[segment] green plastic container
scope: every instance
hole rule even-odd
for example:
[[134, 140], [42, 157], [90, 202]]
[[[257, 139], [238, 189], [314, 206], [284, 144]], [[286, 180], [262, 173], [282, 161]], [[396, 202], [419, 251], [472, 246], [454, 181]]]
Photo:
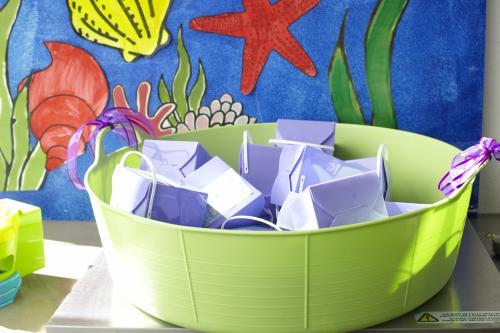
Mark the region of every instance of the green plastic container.
[[0, 206], [0, 282], [5, 281], [15, 273], [16, 255], [17, 246], [19, 231], [19, 220], [17, 212], [5, 207]]
[[0, 282], [6, 279], [16, 272], [23, 277], [45, 266], [43, 235], [41, 208], [9, 199], [0, 199]]
[[[445, 198], [437, 189], [438, 181], [449, 167], [453, 156], [460, 151], [454, 147], [432, 138], [401, 131], [365, 126], [337, 124], [335, 138], [336, 156], [346, 159], [375, 156], [379, 144], [386, 143], [389, 149], [389, 162], [392, 175], [392, 200], [433, 204], [425, 209], [386, 219], [341, 227], [302, 232], [261, 232], [200, 229], [180, 226], [150, 220], [119, 211], [109, 206], [112, 173], [126, 149], [122, 149], [107, 156], [99, 143], [95, 164], [89, 169], [85, 180], [114, 282], [125, 296], [139, 308], [160, 319], [195, 330], [211, 332], [331, 332], [349, 331], [374, 325], [402, 315], [428, 300], [444, 286], [454, 269], [471, 193], [470, 182], [451, 198]], [[255, 143], [265, 144], [275, 133], [275, 123], [212, 129], [170, 136], [168, 140], [195, 140], [201, 142], [209, 153], [219, 156], [236, 168], [243, 131], [248, 129]], [[131, 159], [133, 165], [140, 161]]]

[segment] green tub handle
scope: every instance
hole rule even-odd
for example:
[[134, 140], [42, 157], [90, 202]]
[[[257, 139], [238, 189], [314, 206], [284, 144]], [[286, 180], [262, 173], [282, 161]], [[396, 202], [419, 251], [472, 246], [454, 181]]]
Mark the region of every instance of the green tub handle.
[[452, 202], [458, 199], [464, 191], [466, 191], [469, 186], [472, 186], [476, 178], [482, 170], [488, 163], [484, 163], [483, 165], [479, 167], [477, 171], [473, 174], [473, 176], [468, 179], [461, 188], [454, 192], [450, 195], [446, 197], [442, 200], [435, 204], [441, 203], [439, 202], [443, 201]]
[[104, 135], [108, 133], [110, 130], [109, 128], [105, 128], [99, 132], [96, 137], [95, 152], [95, 158], [93, 163], [92, 166], [97, 165], [101, 163], [104, 163], [107, 159], [107, 155], [105, 151], [103, 141], [104, 139]]
[[[108, 156], [105, 150], [103, 141], [106, 134], [110, 132], [110, 128], [106, 127], [101, 130], [96, 136], [95, 145], [95, 157], [94, 161], [91, 166], [92, 167], [103, 163], [107, 160]], [[140, 131], [136, 130], [137, 142], [140, 147], [145, 138], [146, 134]], [[125, 147], [125, 149], [129, 149], [131, 147]]]

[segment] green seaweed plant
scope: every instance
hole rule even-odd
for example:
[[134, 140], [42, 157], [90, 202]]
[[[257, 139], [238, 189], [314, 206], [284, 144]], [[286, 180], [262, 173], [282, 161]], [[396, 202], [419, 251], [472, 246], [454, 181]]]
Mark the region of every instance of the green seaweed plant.
[[28, 89], [26, 85], [13, 99], [9, 90], [7, 72], [7, 53], [10, 34], [17, 17], [21, 0], [9, 0], [0, 11], [0, 118], [0, 131], [1, 135], [0, 146], [0, 191], [37, 190], [43, 182], [45, 175], [45, 161], [46, 157], [38, 142], [31, 148], [30, 141], [28, 99]]
[[337, 116], [339, 121], [342, 122], [358, 124], [364, 124], [364, 119], [360, 104], [355, 89], [347, 61], [344, 44], [345, 26], [348, 14], [348, 11], [346, 10], [342, 23], [338, 39], [331, 62], [329, 66], [328, 74], [329, 78], [329, 84], [333, 102], [335, 106]]
[[177, 106], [174, 111], [168, 118], [170, 125], [175, 126], [179, 123], [183, 122], [184, 118], [188, 111], [198, 112], [202, 101], [206, 91], [206, 78], [204, 69], [201, 60], [198, 61], [198, 74], [189, 94], [187, 92], [188, 85], [191, 79], [192, 73], [192, 69], [189, 55], [184, 44], [182, 32], [182, 26], [179, 27], [177, 42], [177, 50], [179, 62], [173, 81], [170, 93], [163, 76], [159, 79], [158, 90], [159, 98], [163, 104], [173, 103]]
[[[379, 0], [374, 10], [365, 34], [365, 64], [367, 84], [371, 102], [372, 117], [371, 125], [392, 128], [397, 128], [396, 112], [394, 106], [392, 94], [391, 71], [391, 60], [394, 35], [407, 5], [409, 0]], [[344, 39], [348, 10], [346, 10], [342, 23], [339, 35], [328, 70], [329, 86], [338, 121], [359, 124], [365, 124], [363, 114], [348, 65], [344, 43]]]

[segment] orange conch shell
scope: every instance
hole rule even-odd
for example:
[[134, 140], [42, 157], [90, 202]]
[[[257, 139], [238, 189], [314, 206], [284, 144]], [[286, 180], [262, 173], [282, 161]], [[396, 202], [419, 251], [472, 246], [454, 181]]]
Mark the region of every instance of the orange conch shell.
[[[52, 63], [44, 70], [34, 73], [29, 80], [29, 98], [30, 124], [33, 135], [40, 140], [41, 145], [47, 156], [46, 169], [50, 171], [62, 165], [66, 159], [66, 152], [69, 141], [75, 130], [86, 122], [99, 116], [106, 106], [108, 97], [108, 87], [106, 77], [96, 60], [84, 50], [68, 44], [59, 42], [48, 42], [44, 43], [52, 56]], [[87, 141], [88, 135], [83, 135]]]

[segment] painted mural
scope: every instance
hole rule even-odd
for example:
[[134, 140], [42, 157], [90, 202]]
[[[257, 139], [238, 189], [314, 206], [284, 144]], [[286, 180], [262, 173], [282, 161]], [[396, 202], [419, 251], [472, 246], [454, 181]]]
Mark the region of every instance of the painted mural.
[[[442, 0], [432, 1], [398, 0], [239, 0], [232, 1], [160, 0], [72, 0], [64, 1], [0, 0], [0, 197], [11, 197], [41, 206], [46, 219], [90, 220], [92, 215], [86, 192], [74, 190], [68, 179], [64, 168], [69, 139], [81, 124], [98, 117], [108, 107], [128, 107], [150, 119], [157, 137], [205, 128], [275, 121], [279, 118], [327, 120], [402, 129], [432, 136], [464, 148], [476, 142], [481, 134], [485, 8], [485, 0]], [[93, 159], [85, 149], [91, 128], [87, 128], [79, 149], [81, 174]], [[105, 142], [110, 151], [120, 146], [120, 141], [110, 136]]]

